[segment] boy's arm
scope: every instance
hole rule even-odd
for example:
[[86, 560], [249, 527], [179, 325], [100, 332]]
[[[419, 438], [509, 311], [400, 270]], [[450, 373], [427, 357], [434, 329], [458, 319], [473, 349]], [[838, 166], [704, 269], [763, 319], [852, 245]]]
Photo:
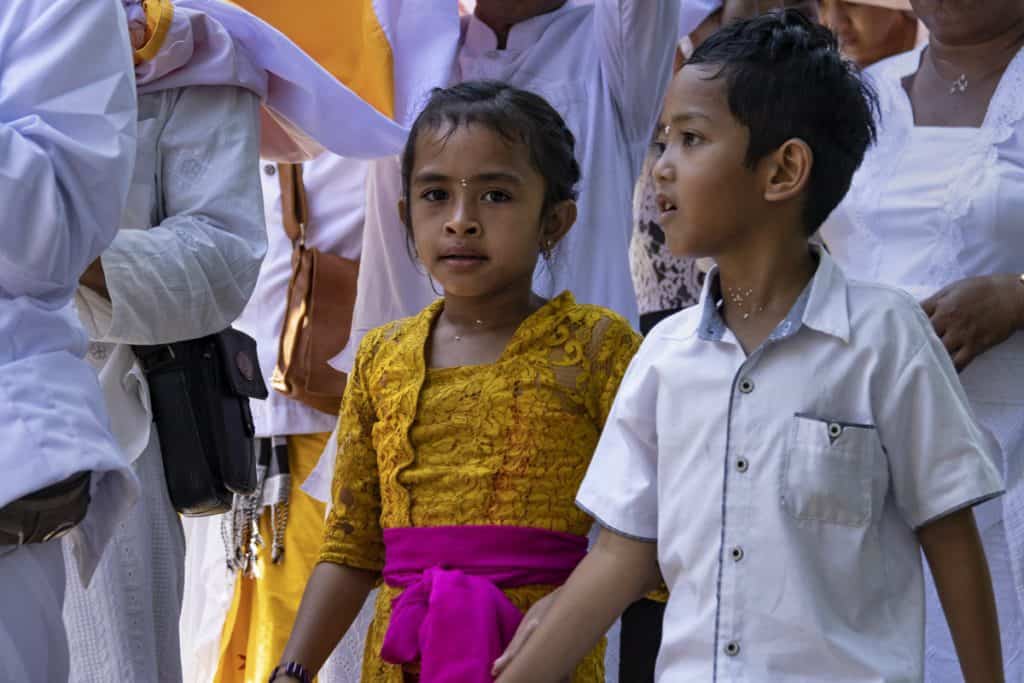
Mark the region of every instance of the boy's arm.
[[1001, 683], [1004, 679], [997, 611], [988, 565], [971, 508], [966, 508], [922, 526], [917, 533], [934, 579], [959, 658], [965, 683]]
[[[518, 652], [513, 651], [516, 643], [496, 662], [497, 683], [553, 683], [569, 676], [576, 666], [593, 648], [619, 615], [632, 603], [659, 585], [660, 577], [654, 543], [630, 539], [602, 528], [597, 542], [557, 594], [546, 614], [540, 617], [540, 623]], [[530, 628], [527, 619], [520, 628]]]

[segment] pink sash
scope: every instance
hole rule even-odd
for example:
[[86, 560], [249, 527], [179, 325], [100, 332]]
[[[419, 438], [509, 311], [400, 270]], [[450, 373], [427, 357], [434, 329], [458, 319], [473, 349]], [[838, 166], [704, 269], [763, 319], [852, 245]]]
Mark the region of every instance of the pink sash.
[[392, 604], [392, 615], [381, 653], [383, 660], [397, 665], [421, 661], [421, 683], [492, 683], [491, 666], [512, 638], [523, 616], [500, 589], [534, 585], [562, 585], [587, 552], [586, 537], [532, 528], [497, 526], [385, 528], [386, 561], [383, 576], [389, 586], [406, 589]]

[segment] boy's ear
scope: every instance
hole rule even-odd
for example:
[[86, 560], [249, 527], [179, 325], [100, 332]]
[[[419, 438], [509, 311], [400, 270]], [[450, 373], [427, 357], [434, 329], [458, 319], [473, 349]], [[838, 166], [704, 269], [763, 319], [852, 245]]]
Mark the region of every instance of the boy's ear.
[[408, 223], [407, 208], [407, 204], [404, 198], [400, 198], [397, 203], [397, 207], [400, 219], [403, 225], [408, 229], [410, 227]]
[[545, 246], [554, 246], [563, 238], [576, 221], [577, 215], [577, 203], [570, 199], [561, 201], [548, 209], [543, 221], [541, 238], [543, 251]]
[[799, 138], [792, 138], [784, 142], [769, 158], [768, 176], [765, 188], [764, 199], [770, 202], [784, 202], [798, 197], [807, 187], [814, 161], [812, 151], [808, 144]]

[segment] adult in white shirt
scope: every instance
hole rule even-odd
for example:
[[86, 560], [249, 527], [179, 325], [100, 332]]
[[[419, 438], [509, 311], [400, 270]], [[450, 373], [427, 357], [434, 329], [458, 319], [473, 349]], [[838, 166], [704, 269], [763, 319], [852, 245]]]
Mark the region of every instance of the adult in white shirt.
[[[1007, 494], [975, 510], [996, 588], [1007, 682], [1024, 680], [1024, 285], [1020, 275], [1024, 270], [1024, 48], [1024, 5], [1014, 0], [984, 2], [918, 0], [912, 4], [931, 34], [926, 46], [882, 62], [868, 70], [880, 95], [879, 140], [854, 179], [850, 193], [821, 231], [837, 260], [851, 276], [901, 287], [923, 302], [924, 308], [960, 372], [959, 376], [977, 419], [999, 440]], [[926, 681], [939, 683], [963, 680], [936, 591], [929, 583]]]
[[[284, 459], [284, 466], [271, 464], [253, 501], [240, 502], [233, 541], [231, 552], [246, 557], [234, 578], [234, 596], [225, 624], [215, 681], [265, 681], [282, 656], [307, 580], [319, 558], [326, 509], [325, 504], [299, 489], [317, 462], [336, 423], [338, 415], [325, 413], [271, 389], [271, 377], [278, 360], [280, 335], [284, 324], [294, 248], [283, 227], [281, 171], [274, 163], [262, 161], [261, 176], [269, 247], [251, 300], [234, 326], [257, 339], [260, 365], [270, 393], [267, 399], [251, 401], [256, 436], [260, 439], [259, 450], [275, 464]], [[306, 246], [358, 262], [362, 243], [367, 162], [326, 153], [303, 165], [301, 179], [308, 201]], [[374, 609], [368, 600], [356, 623], [336, 649], [332, 664], [338, 674], [333, 680], [354, 681], [361, 670], [364, 640]], [[250, 531], [259, 533], [263, 545], [253, 547]], [[254, 519], [243, 511], [247, 509], [257, 511]]]
[[[112, 436], [94, 372], [82, 361], [88, 341], [69, 304], [82, 272], [111, 241], [127, 193], [134, 150], [136, 110], [127, 33], [120, 5], [114, 0], [23, 0], [0, 3], [0, 202], [0, 432], [0, 521], [16, 500], [79, 474], [91, 471], [91, 501], [84, 521], [71, 533], [82, 572], [88, 575], [115, 521], [133, 499], [137, 488]], [[0, 546], [0, 680], [45, 683], [67, 680], [69, 664], [66, 637], [61, 617], [65, 578], [60, 539], [38, 543]]]
[[[474, 79], [500, 80], [543, 95], [563, 117], [577, 139], [577, 155], [582, 171], [577, 228], [562, 244], [550, 268], [538, 268], [534, 289], [545, 297], [569, 288], [581, 303], [604, 305], [637, 324], [637, 307], [631, 281], [628, 253], [631, 230], [631, 193], [659, 109], [665, 85], [663, 78], [651, 75], [669, 73], [679, 29], [680, 0], [534, 0], [512, 3], [501, 0], [478, 0], [474, 16], [463, 17], [461, 37], [451, 83]], [[437, 296], [424, 272], [414, 264], [406, 247], [406, 234], [396, 208], [400, 192], [400, 175], [397, 157], [375, 161], [369, 169], [367, 210], [362, 263], [351, 339], [338, 365], [349, 371], [360, 340], [370, 329], [421, 310]]]
[[[158, 435], [152, 417], [147, 383], [130, 345], [167, 343], [204, 336], [225, 329], [242, 311], [255, 284], [266, 242], [257, 170], [260, 95], [232, 84], [161, 88], [160, 79], [147, 77], [159, 58], [138, 64], [138, 145], [127, 206], [114, 224], [120, 227], [111, 245], [85, 275], [75, 303], [92, 340], [87, 358], [98, 373], [114, 431], [124, 457], [139, 478], [143, 493], [127, 518], [118, 527], [112, 545], [88, 588], [74, 578], [69, 579], [65, 616], [72, 653], [72, 681], [181, 681], [178, 629], [184, 579], [184, 539], [181, 524], [168, 496]], [[128, 0], [129, 21], [146, 21], [137, 2]], [[178, 45], [178, 30], [188, 33], [188, 21], [174, 27], [166, 45]]]

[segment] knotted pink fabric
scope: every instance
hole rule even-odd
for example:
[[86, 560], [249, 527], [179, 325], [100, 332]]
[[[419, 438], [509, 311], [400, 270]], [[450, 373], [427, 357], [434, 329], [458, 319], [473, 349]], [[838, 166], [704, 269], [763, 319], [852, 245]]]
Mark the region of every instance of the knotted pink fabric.
[[469, 526], [384, 529], [385, 556], [384, 581], [390, 586], [406, 589], [393, 603], [391, 618], [381, 653], [383, 660], [396, 665], [420, 661], [421, 683], [492, 683], [491, 666], [511, 640], [523, 616], [500, 590], [530, 585], [562, 585], [587, 552], [586, 537], [532, 528], [493, 526]]

